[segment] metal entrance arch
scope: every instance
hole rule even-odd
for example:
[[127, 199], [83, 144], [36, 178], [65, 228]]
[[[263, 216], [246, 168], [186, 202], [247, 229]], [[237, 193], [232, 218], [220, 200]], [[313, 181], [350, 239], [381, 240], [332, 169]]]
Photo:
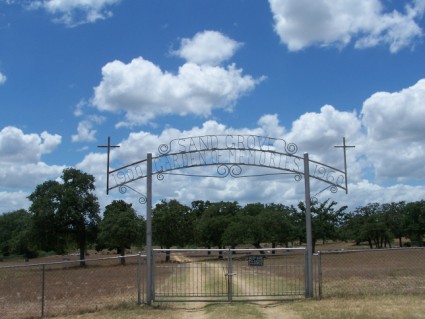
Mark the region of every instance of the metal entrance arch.
[[[296, 182], [304, 178], [305, 188], [306, 216], [306, 264], [305, 297], [313, 297], [313, 278], [312, 249], [310, 177], [328, 185], [318, 193], [328, 190], [334, 193], [341, 189], [348, 193], [347, 180], [346, 149], [352, 146], [346, 146], [344, 137], [342, 146], [344, 157], [344, 171], [310, 159], [308, 153], [304, 153], [303, 157], [296, 155], [298, 148], [295, 143], [287, 143], [284, 139], [252, 135], [205, 135], [173, 139], [167, 144], [160, 144], [157, 154], [148, 153], [145, 159], [114, 169], [110, 169], [110, 152], [113, 147], [120, 147], [111, 145], [109, 136], [107, 146], [98, 146], [107, 148], [107, 194], [114, 189], [118, 189], [123, 194], [129, 189], [140, 195], [139, 202], [146, 205], [146, 252], [147, 256], [146, 303], [150, 304], [153, 299], [153, 295], [152, 226], [151, 220], [152, 208], [152, 177], [156, 176], [158, 180], [163, 180], [166, 175], [177, 175], [222, 178], [230, 176], [235, 178], [280, 175], [293, 175]], [[146, 195], [129, 185], [139, 179], [146, 179]], [[205, 168], [216, 168], [206, 174]], [[254, 172], [248, 169], [244, 171], [245, 167], [255, 168]]]

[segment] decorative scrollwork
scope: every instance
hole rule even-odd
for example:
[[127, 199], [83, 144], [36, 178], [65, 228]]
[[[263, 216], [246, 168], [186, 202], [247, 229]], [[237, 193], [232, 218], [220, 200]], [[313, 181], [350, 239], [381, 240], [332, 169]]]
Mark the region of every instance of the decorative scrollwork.
[[229, 168], [230, 175], [233, 177], [239, 177], [237, 176], [241, 175], [242, 171], [242, 167], [239, 165], [235, 165], [237, 164], [233, 165]]
[[157, 175], [157, 180], [161, 181], [164, 180], [164, 175], [161, 173], [157, 173], [156, 177]]
[[242, 168], [241, 166], [236, 164], [229, 166], [225, 164], [222, 164], [217, 167], [217, 174], [221, 176], [218, 176], [224, 178], [226, 177], [230, 175], [230, 176], [235, 177], [239, 177], [242, 173]]
[[147, 198], [146, 196], [135, 189], [127, 185], [123, 185], [119, 186], [119, 191], [121, 194], [125, 194], [129, 188], [130, 189], [132, 190], [136, 193], [140, 195], [139, 200], [138, 200], [141, 205], [142, 203], [142, 205], [147, 203]]
[[125, 194], [127, 191], [127, 186], [119, 186], [119, 191], [121, 194]]
[[227, 165], [223, 164], [217, 167], [217, 172], [220, 176], [221, 177], [227, 177], [229, 174], [230, 169], [229, 168]]
[[293, 154], [297, 153], [298, 149], [298, 146], [294, 143], [288, 143], [286, 146], [286, 152], [290, 154]]
[[295, 181], [299, 182], [300, 181], [301, 181], [303, 177], [302, 176], [301, 174], [295, 174], [294, 177]]
[[158, 152], [162, 155], [168, 154], [170, 152], [171, 148], [171, 146], [167, 144], [161, 144], [158, 148]]
[[332, 185], [333, 186], [330, 186], [329, 190], [333, 193], [337, 193], [338, 189], [336, 186]]
[[332, 193], [337, 193], [338, 189], [338, 187], [334, 185], [329, 185], [331, 186], [326, 187], [320, 191], [315, 194], [312, 198], [318, 199], [317, 198], [317, 196], [324, 192], [324, 191], [328, 190]]
[[147, 197], [145, 195], [141, 195], [139, 198], [139, 203], [143, 205], [147, 203]]

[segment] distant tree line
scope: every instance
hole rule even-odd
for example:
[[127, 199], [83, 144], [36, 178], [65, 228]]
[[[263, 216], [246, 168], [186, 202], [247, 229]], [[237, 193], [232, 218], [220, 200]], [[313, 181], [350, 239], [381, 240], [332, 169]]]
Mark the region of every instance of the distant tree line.
[[[120, 262], [125, 263], [125, 251], [133, 246], [142, 247], [145, 243], [145, 219], [137, 214], [132, 205], [122, 200], [113, 200], [101, 214], [97, 198], [94, 194], [94, 177], [71, 167], [64, 170], [60, 181], [47, 181], [37, 186], [29, 198], [32, 203], [28, 211], [22, 209], [0, 215], [0, 256], [22, 255], [28, 258], [36, 257], [41, 252], [60, 254], [78, 250], [83, 264], [87, 248], [116, 250], [122, 257]], [[180, 247], [199, 247], [214, 248], [235, 247], [239, 245], [249, 245], [260, 249], [265, 242], [273, 247], [280, 246], [290, 247], [305, 244], [305, 207], [302, 201], [297, 207], [280, 204], [251, 203], [242, 206], [236, 202], [227, 202], [193, 201], [189, 207], [175, 200], [163, 200], [154, 207], [152, 215], [153, 243], [163, 248]], [[357, 244], [366, 243], [372, 248], [379, 248], [408, 245], [422, 245], [425, 234], [425, 201], [391, 203], [387, 204], [372, 203], [348, 213], [346, 206], [339, 207], [337, 203], [328, 199], [322, 202], [313, 201], [311, 208], [313, 246], [319, 241], [353, 241]]]

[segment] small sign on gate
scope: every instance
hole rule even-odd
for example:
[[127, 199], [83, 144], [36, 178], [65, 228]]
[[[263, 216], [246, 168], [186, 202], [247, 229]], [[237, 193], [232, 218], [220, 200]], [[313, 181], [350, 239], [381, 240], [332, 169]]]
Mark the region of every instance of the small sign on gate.
[[248, 256], [248, 265], [251, 266], [264, 266], [264, 256], [258, 255], [250, 255], [252, 256]]

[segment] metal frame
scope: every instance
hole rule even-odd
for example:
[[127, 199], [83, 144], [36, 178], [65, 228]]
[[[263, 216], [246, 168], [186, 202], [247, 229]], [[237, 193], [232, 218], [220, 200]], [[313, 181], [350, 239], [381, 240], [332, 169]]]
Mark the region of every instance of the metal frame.
[[[275, 301], [296, 299], [305, 295], [305, 268], [306, 248], [290, 248], [230, 249], [153, 249], [154, 257], [166, 252], [187, 257], [193, 256], [190, 260], [180, 261], [176, 260], [170, 263], [156, 263], [154, 274], [161, 269], [161, 279], [153, 278], [154, 283], [152, 301], [161, 302], [228, 302], [251, 301]], [[261, 253], [265, 259], [264, 266], [250, 266], [247, 259], [254, 253]], [[253, 291], [250, 285], [257, 285], [259, 281], [263, 284], [257, 291]], [[218, 252], [222, 252], [222, 259], [218, 259]], [[207, 251], [212, 254], [206, 256]], [[181, 283], [180, 278], [185, 278]]]
[[[151, 222], [152, 206], [152, 176], [156, 175], [158, 180], [163, 180], [165, 175], [177, 175], [224, 178], [230, 176], [236, 178], [292, 174], [296, 181], [300, 181], [304, 175], [305, 187], [306, 217], [306, 233], [307, 245], [305, 298], [314, 297], [313, 279], [311, 213], [310, 177], [325, 183], [329, 185], [314, 195], [316, 196], [326, 190], [336, 193], [339, 188], [348, 193], [346, 149], [354, 146], [347, 146], [344, 137], [342, 146], [334, 146], [343, 148], [344, 164], [344, 171], [310, 159], [307, 152], [303, 157], [295, 155], [299, 147], [294, 143], [288, 143], [282, 139], [261, 136], [247, 135], [206, 135], [173, 139], [167, 144], [161, 144], [158, 148], [159, 155], [154, 157], [151, 152], [147, 154], [147, 158], [112, 170], [110, 168], [110, 152], [111, 148], [120, 146], [112, 146], [108, 136], [108, 145], [99, 147], [107, 148], [107, 186], [106, 193], [113, 189], [118, 188], [121, 193], [125, 193], [129, 188], [140, 195], [139, 202], [146, 205], [146, 220], [147, 224], [146, 241], [146, 249], [148, 269], [147, 274], [147, 297], [146, 303], [150, 304], [153, 298], [152, 226]], [[181, 171], [198, 167], [217, 167], [216, 172], [212, 174], [187, 174]], [[244, 174], [242, 167], [251, 166], [272, 170], [272, 173], [250, 174]], [[128, 185], [133, 182], [146, 177], [146, 195]], [[220, 160], [221, 154], [228, 153], [228, 161]], [[110, 186], [110, 176], [114, 179], [116, 185]], [[314, 166], [313, 174], [310, 171], [310, 165]], [[303, 162], [303, 171], [299, 166]], [[237, 157], [236, 152], [242, 154]]]

